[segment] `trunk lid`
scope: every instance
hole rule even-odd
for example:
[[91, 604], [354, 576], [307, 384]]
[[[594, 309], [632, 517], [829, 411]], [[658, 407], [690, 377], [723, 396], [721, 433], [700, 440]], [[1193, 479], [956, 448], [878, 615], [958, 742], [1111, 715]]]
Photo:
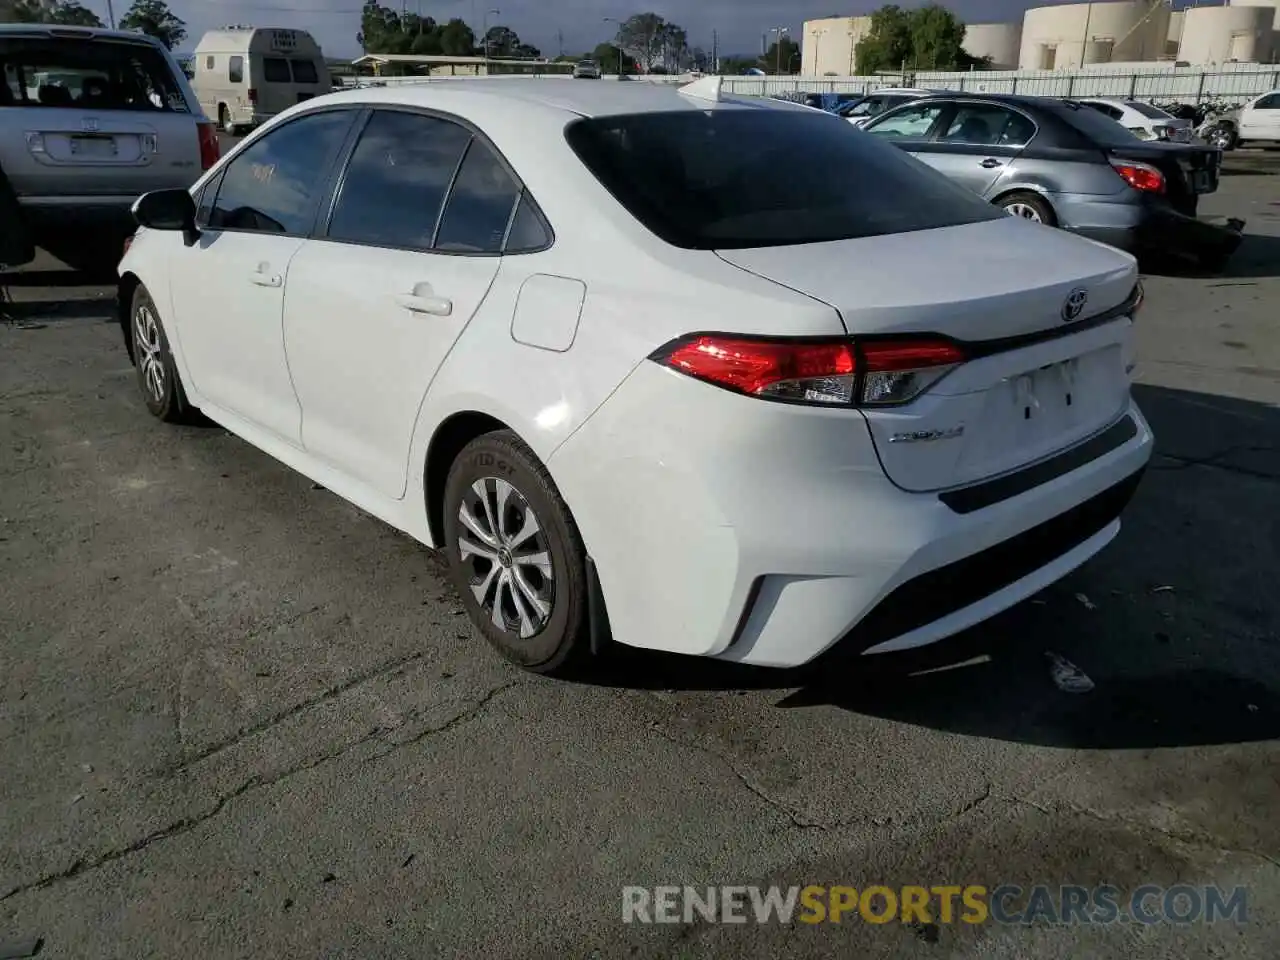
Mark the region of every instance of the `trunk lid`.
[[[1128, 356], [1131, 321], [1121, 315], [1106, 323], [1095, 320], [1127, 302], [1138, 281], [1135, 260], [1112, 248], [1016, 218], [1004, 217], [987, 222], [929, 231], [811, 245], [719, 252], [726, 261], [834, 306], [851, 336], [934, 335], [964, 342], [971, 358], [914, 400], [900, 407], [861, 409], [888, 478], [904, 489], [921, 492], [947, 489], [1011, 471], [1064, 449], [1109, 425], [1127, 408], [1129, 397]], [[1069, 309], [1068, 299], [1084, 290], [1085, 303]]]

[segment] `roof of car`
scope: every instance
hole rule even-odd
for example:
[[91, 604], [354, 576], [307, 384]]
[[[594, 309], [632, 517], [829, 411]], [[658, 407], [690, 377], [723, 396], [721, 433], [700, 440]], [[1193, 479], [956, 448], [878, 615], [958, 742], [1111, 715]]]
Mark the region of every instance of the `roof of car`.
[[149, 44], [158, 46], [159, 42], [148, 35], [135, 31], [112, 30], [110, 29], [35, 23], [0, 23], [0, 35], [31, 35], [61, 39], [117, 39]]
[[681, 94], [681, 85], [655, 82], [581, 84], [560, 77], [540, 78], [501, 77], [488, 77], [431, 80], [416, 84], [384, 87], [364, 87], [330, 95], [329, 99], [345, 98], [365, 103], [379, 103], [427, 107], [435, 106], [443, 96], [458, 105], [481, 111], [498, 101], [521, 101], [585, 117], [638, 113], [725, 108], [807, 109], [800, 105], [752, 97], [739, 97], [723, 93], [718, 103]]

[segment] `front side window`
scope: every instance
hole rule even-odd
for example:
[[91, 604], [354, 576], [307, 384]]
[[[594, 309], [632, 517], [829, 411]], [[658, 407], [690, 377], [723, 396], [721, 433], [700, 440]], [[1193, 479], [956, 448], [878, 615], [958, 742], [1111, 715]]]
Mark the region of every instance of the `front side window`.
[[1272, 93], [1262, 98], [1254, 104], [1254, 109], [1267, 110], [1280, 110], [1280, 93]]
[[413, 250], [430, 250], [444, 200], [472, 137], [469, 131], [457, 124], [438, 118], [393, 111], [376, 111], [364, 129], [344, 175], [327, 234], [330, 239]]
[[271, 131], [232, 160], [222, 176], [221, 185], [209, 217], [209, 228], [306, 236], [312, 226], [317, 196], [330, 162], [344, 139], [351, 121], [349, 111], [330, 111], [303, 116]]
[[242, 83], [244, 79], [244, 61], [243, 57], [238, 55], [229, 57], [228, 66], [228, 78], [229, 82], [237, 84]]
[[877, 136], [901, 139], [924, 139], [948, 104], [943, 103], [932, 103], [908, 107], [873, 122], [863, 129]]
[[1017, 147], [1026, 145], [1035, 133], [1035, 126], [1023, 115], [999, 106], [997, 105], [961, 105], [941, 137], [942, 141], [966, 144]]
[[577, 157], [639, 222], [673, 246], [696, 249], [724, 249], [778, 246], [886, 235], [997, 219], [1005, 214], [890, 144], [854, 133], [837, 119], [813, 111], [729, 107], [712, 110], [686, 110], [580, 119], [566, 127], [566, 139]]
[[62, 107], [103, 111], [107, 110], [182, 113], [190, 112], [174, 74], [158, 50], [146, 43], [88, 43], [20, 36], [0, 37], [0, 107]]
[[284, 58], [272, 57], [263, 58], [263, 81], [270, 83], [291, 83], [292, 79], [288, 61]]

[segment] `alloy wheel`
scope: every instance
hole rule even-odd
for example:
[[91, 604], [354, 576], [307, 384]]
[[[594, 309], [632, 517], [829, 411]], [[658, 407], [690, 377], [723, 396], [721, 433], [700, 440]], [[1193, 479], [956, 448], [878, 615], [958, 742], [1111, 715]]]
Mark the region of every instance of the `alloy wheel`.
[[158, 403], [163, 402], [165, 395], [165, 372], [161, 348], [161, 338], [159, 324], [150, 305], [145, 303], [138, 306], [135, 312], [134, 327], [135, 358], [146, 390], [153, 400]]
[[1028, 204], [1016, 201], [1009, 204], [1005, 207], [1006, 212], [1013, 216], [1029, 220], [1035, 222], [1042, 222], [1041, 216], [1033, 207]]
[[471, 569], [470, 588], [477, 602], [495, 627], [524, 639], [532, 637], [544, 628], [551, 616], [555, 597], [554, 571], [546, 531], [524, 496], [508, 481], [494, 477], [483, 477], [473, 482], [464, 494], [457, 517], [463, 529], [457, 538], [460, 560]]

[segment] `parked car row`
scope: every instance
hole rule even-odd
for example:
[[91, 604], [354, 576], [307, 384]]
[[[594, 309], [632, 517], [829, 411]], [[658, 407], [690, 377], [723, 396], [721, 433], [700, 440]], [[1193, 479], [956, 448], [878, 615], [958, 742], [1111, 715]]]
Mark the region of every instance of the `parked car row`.
[[1066, 230], [1138, 254], [1170, 254], [1193, 258], [1209, 269], [1220, 269], [1240, 244], [1244, 221], [1198, 217], [1198, 198], [1217, 189], [1221, 152], [1207, 145], [1139, 138], [1094, 107], [1080, 102], [1050, 98], [951, 93], [920, 96], [870, 119], [861, 127], [864, 134], [885, 139], [1013, 215]]

